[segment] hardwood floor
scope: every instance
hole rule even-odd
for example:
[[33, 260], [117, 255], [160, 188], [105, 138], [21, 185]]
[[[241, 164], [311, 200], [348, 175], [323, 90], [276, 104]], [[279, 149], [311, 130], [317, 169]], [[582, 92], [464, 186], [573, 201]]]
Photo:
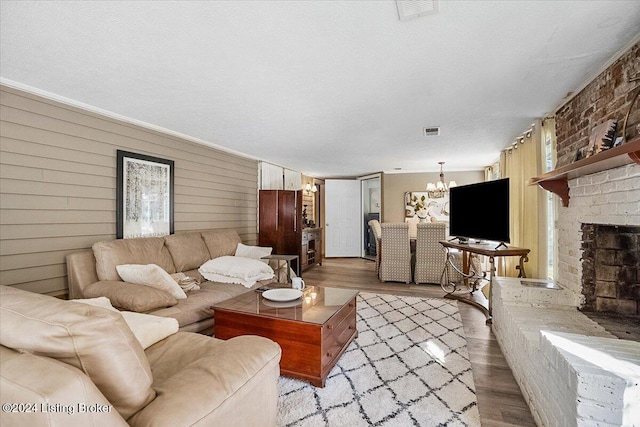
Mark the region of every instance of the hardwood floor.
[[[507, 363], [489, 326], [485, 325], [485, 317], [478, 309], [463, 303], [458, 303], [459, 310], [463, 323], [476, 389], [479, 411], [482, 425], [499, 427], [512, 426], [536, 426], [533, 418]], [[349, 258], [331, 258], [323, 260], [322, 266], [317, 266], [304, 272], [303, 277], [307, 285], [318, 285], [353, 288], [368, 292], [438, 298], [444, 296], [440, 286], [397, 283], [383, 283], [378, 280], [375, 271], [375, 263], [369, 260]]]

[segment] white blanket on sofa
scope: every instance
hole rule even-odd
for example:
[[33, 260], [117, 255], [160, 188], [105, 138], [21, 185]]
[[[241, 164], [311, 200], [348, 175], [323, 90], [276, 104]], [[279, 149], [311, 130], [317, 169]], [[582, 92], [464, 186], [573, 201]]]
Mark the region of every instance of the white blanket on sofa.
[[199, 269], [199, 272], [208, 280], [215, 282], [240, 284], [248, 288], [252, 287], [258, 281], [271, 279], [275, 277], [273, 269], [267, 264], [255, 259], [232, 256], [223, 256], [205, 262]]

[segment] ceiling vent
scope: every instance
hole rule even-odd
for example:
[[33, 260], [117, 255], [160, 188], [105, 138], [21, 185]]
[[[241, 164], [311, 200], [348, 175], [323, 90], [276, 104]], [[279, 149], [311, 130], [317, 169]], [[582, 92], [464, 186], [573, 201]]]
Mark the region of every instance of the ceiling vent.
[[439, 136], [440, 134], [440, 128], [438, 127], [426, 127], [424, 128], [423, 129], [423, 135], [427, 137], [434, 136]]
[[438, 11], [438, 0], [396, 0], [400, 20], [403, 21], [422, 16], [434, 13]]

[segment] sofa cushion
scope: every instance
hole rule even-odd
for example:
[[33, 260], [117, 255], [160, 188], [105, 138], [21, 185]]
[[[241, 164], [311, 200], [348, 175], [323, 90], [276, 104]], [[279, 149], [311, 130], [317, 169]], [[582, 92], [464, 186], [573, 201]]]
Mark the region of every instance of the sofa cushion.
[[123, 417], [128, 418], [154, 399], [155, 393], [151, 386], [153, 380], [149, 363], [141, 346], [121, 316], [106, 309], [62, 300], [5, 286], [0, 286], [0, 344], [10, 348], [25, 350], [34, 354], [53, 358], [82, 370]]
[[281, 351], [279, 345], [268, 339], [255, 336], [243, 336], [230, 339], [225, 341], [193, 333], [180, 332], [152, 346], [146, 350], [154, 375], [154, 388], [158, 390], [158, 397], [145, 408], [128, 420], [132, 427], [156, 425], [169, 426], [183, 425], [198, 426], [212, 425], [221, 426], [233, 425], [262, 426], [275, 425], [278, 395], [278, 380]]
[[120, 281], [100, 281], [91, 284], [85, 287], [83, 294], [86, 298], [95, 298], [103, 296], [108, 298], [113, 306], [125, 310], [137, 312], [146, 312], [158, 309], [172, 306], [177, 304], [177, 299], [163, 291], [149, 287], [137, 285]]
[[103, 241], [95, 243], [92, 247], [96, 261], [96, 269], [97, 275], [100, 280], [109, 280], [116, 281], [121, 279], [116, 270], [116, 265], [129, 264], [156, 264], [171, 275], [176, 272], [170, 253], [164, 244], [164, 238], [160, 237], [149, 238], [121, 239], [109, 241]]
[[201, 233], [203, 239], [206, 245], [210, 255], [210, 259], [216, 258], [221, 256], [230, 255], [228, 256], [234, 255], [238, 244], [241, 240], [238, 234], [235, 230], [213, 230], [207, 231]]
[[[28, 403], [38, 409], [27, 414], [23, 412], [3, 412], [1, 416], [2, 426], [57, 427], [118, 426], [127, 427], [127, 422], [112, 408], [110, 403], [97, 388], [90, 378], [77, 368], [53, 359], [15, 351], [0, 345], [0, 395], [3, 403], [12, 402]], [[88, 404], [110, 409], [100, 412], [84, 410], [79, 410], [78, 404]], [[58, 410], [42, 411], [50, 407]]]
[[177, 272], [181, 272], [196, 269], [205, 262], [210, 259], [209, 251], [202, 238], [200, 233], [186, 233], [184, 234], [176, 234], [164, 237], [165, 244], [172, 258]]
[[122, 280], [126, 282], [149, 287], [160, 290], [167, 293], [177, 299], [183, 299], [187, 296], [175, 279], [171, 275], [155, 264], [124, 264], [116, 266], [117, 271]]
[[[247, 288], [238, 284], [224, 284], [209, 282], [206, 281], [200, 284], [201, 289], [196, 291], [190, 291], [187, 300], [181, 300], [174, 306], [154, 311], [152, 314], [161, 316], [177, 318], [180, 327], [182, 327], [213, 317], [212, 305], [217, 303], [247, 292]], [[260, 282], [253, 287], [256, 288], [261, 286]]]

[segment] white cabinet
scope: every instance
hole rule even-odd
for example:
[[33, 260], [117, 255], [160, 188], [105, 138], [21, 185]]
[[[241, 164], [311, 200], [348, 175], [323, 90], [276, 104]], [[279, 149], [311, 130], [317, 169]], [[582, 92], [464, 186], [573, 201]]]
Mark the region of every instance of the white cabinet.
[[302, 176], [300, 172], [288, 169], [265, 162], [260, 162], [260, 190], [302, 190]]
[[267, 190], [282, 190], [284, 181], [283, 182], [284, 170], [282, 167], [274, 165], [264, 162], [260, 162], [260, 189]]
[[284, 169], [284, 190], [302, 190], [302, 177], [300, 172], [292, 171], [294, 170]]

